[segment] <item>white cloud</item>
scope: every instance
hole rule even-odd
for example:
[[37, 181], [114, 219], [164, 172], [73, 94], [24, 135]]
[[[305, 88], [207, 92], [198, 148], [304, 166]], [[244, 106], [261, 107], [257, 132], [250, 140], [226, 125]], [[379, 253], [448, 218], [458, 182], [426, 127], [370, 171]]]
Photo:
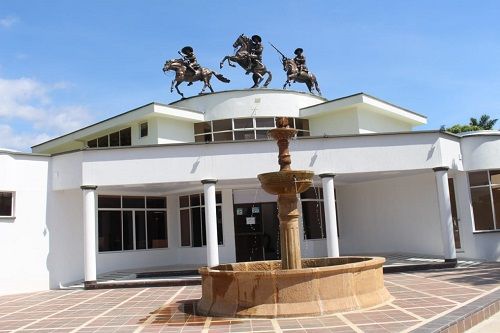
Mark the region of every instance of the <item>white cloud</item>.
[[34, 143], [39, 142], [43, 142], [49, 140], [50, 136], [44, 133], [28, 133], [24, 132], [18, 133], [9, 125], [0, 124], [0, 150], [3, 148], [11, 149], [21, 151], [27, 151]]
[[[77, 105], [58, 105], [54, 100], [54, 92], [67, 88], [72, 85], [64, 81], [48, 84], [30, 78], [8, 79], [0, 78], [0, 127], [0, 147], [26, 150], [31, 146], [42, 142], [48, 139], [79, 128], [87, 124], [92, 120], [89, 111], [84, 107]], [[31, 133], [17, 133], [20, 128], [24, 129], [31, 128]]]
[[6, 16], [8, 17], [0, 18], [0, 27], [6, 28], [10, 28], [13, 25], [19, 21], [17, 17], [11, 16]]

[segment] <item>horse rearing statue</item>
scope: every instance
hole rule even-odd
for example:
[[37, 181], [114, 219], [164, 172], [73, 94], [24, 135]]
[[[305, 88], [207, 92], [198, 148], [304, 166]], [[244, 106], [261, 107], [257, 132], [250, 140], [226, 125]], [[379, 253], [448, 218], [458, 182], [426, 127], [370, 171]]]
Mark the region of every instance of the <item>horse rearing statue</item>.
[[314, 88], [321, 97], [321, 92], [315, 75], [313, 73], [301, 71], [299, 75], [298, 67], [294, 60], [287, 58], [282, 59], [283, 67], [287, 74], [287, 79], [283, 87], [285, 90], [287, 85], [290, 87], [292, 82], [297, 82], [306, 84], [309, 90], [309, 92], [313, 94], [313, 90]]
[[[227, 60], [229, 66], [236, 67], [232, 62], [235, 62], [239, 65], [246, 70], [251, 65], [250, 52], [251, 39], [243, 34], [241, 34], [236, 40], [233, 44], [233, 48], [238, 48], [233, 56], [229, 55], [224, 57], [220, 63], [220, 68], [223, 68], [224, 62]], [[257, 88], [263, 80], [266, 73], [268, 76], [267, 80], [264, 83], [263, 87], [267, 88], [272, 79], [272, 75], [270, 71], [268, 71], [265, 65], [259, 63], [251, 69], [252, 77], [254, 84], [251, 88]]]
[[170, 70], [174, 70], [176, 74], [175, 77], [172, 81], [170, 92], [173, 92], [174, 86], [183, 99], [184, 97], [183, 93], [179, 90], [178, 86], [183, 82], [191, 82], [202, 81], [204, 82], [204, 86], [199, 94], [203, 94], [206, 88], [208, 87], [212, 93], [214, 91], [210, 83], [210, 81], [213, 73], [218, 80], [227, 83], [231, 82], [221, 74], [219, 74], [207, 68], [201, 67], [194, 73], [190, 70], [187, 69], [187, 67], [182, 59], [171, 59], [166, 62], [163, 68], [163, 72], [165, 73]]

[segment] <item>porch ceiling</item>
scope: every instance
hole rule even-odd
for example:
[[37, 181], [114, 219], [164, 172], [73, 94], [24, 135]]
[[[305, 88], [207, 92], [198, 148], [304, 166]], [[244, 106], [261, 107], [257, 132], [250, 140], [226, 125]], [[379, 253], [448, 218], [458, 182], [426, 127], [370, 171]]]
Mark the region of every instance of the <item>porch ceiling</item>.
[[[153, 194], [163, 195], [166, 194], [187, 193], [197, 191], [202, 191], [203, 185], [199, 182], [181, 182], [159, 183], [132, 185], [104, 186], [99, 186], [99, 192], [104, 193], [122, 193]], [[352, 184], [393, 178], [410, 176], [414, 175], [427, 173], [431, 174], [433, 170], [427, 169], [421, 170], [390, 171], [382, 172], [361, 173], [339, 174], [335, 176], [335, 184], [340, 186]], [[255, 188], [259, 188], [260, 184], [257, 177], [250, 179], [222, 180], [217, 183], [216, 187], [220, 189], [225, 188], [236, 189]], [[314, 178], [314, 182], [317, 186], [321, 184], [321, 180], [317, 174]]]

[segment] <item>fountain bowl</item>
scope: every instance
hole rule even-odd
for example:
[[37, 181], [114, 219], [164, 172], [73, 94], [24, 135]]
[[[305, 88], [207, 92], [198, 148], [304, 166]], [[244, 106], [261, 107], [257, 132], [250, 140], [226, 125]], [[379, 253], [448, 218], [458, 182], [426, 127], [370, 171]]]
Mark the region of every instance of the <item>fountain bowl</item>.
[[259, 174], [258, 178], [261, 183], [262, 188], [268, 193], [277, 195], [284, 194], [295, 194], [305, 192], [312, 184], [312, 179], [314, 175], [313, 171], [301, 170], [283, 170], [281, 171]]
[[386, 259], [379, 257], [350, 257], [302, 259], [302, 269], [281, 270], [281, 261], [266, 261], [223, 264], [209, 268], [203, 267], [199, 269], [202, 279], [202, 297], [197, 306], [197, 313], [208, 316], [269, 318], [278, 317], [313, 316], [372, 307], [390, 301], [392, 297], [384, 286], [382, 267]]

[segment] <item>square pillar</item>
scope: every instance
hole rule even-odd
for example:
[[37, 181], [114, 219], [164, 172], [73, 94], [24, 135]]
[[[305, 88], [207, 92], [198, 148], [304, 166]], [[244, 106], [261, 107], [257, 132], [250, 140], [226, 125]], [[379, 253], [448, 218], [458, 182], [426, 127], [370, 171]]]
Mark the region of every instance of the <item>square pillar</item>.
[[97, 186], [92, 186], [86, 185], [81, 187], [83, 194], [83, 213], [84, 235], [84, 285], [85, 289], [90, 289], [96, 285], [96, 210], [96, 192]]
[[435, 173], [437, 189], [438, 203], [439, 211], [440, 215], [441, 235], [443, 246], [443, 251], [445, 262], [456, 262], [457, 260], [454, 238], [452, 217], [449, 188], [448, 183], [448, 167], [438, 167], [433, 169]]
[[207, 248], [207, 266], [211, 267], [219, 265], [218, 243], [217, 234], [216, 198], [215, 191], [215, 185], [218, 180], [212, 179], [206, 179], [201, 181], [204, 187], [205, 211], [206, 230]]
[[326, 237], [327, 247], [327, 251], [328, 257], [339, 257], [339, 246], [337, 226], [336, 209], [335, 199], [334, 182], [334, 174], [330, 173], [324, 173], [319, 175], [322, 181], [323, 194], [325, 215]]

